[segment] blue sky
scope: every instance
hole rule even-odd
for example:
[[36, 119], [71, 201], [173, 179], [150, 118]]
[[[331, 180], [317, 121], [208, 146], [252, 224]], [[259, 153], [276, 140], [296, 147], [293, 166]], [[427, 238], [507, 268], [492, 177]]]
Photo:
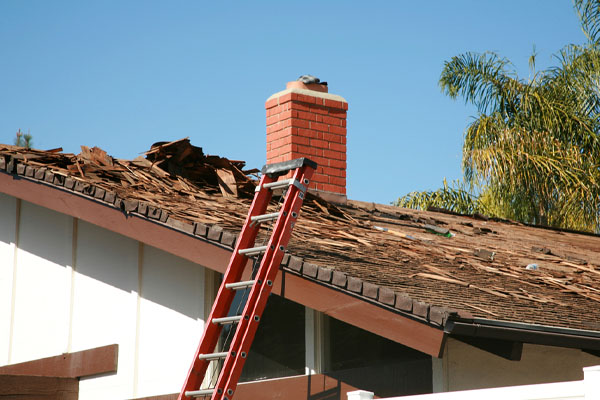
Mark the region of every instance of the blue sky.
[[464, 129], [477, 111], [442, 94], [437, 83], [445, 60], [467, 51], [494, 51], [512, 60], [521, 76], [528, 77], [527, 61], [535, 44], [539, 69], [553, 64], [552, 55], [566, 44], [586, 41], [569, 0], [344, 1], [122, 1], [1, 0], [0, 5], [0, 143], [12, 143], [16, 129], [32, 132], [36, 149], [63, 147], [65, 151], [79, 153], [79, 145], [99, 146], [118, 158], [134, 158], [155, 142], [188, 137], [207, 153], [248, 161], [248, 167], [261, 167], [265, 161], [265, 99], [302, 74], [312, 74], [328, 82], [330, 92], [348, 99], [348, 197], [353, 199], [387, 203], [410, 191], [439, 188], [445, 176], [449, 181], [461, 177], [461, 146]]

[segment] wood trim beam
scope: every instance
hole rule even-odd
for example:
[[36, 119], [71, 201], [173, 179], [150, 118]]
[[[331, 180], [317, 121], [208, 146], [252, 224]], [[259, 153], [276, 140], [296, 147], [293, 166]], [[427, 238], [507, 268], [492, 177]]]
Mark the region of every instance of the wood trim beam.
[[273, 292], [283, 297], [360, 328], [397, 342], [435, 357], [442, 357], [445, 340], [444, 330], [434, 328], [426, 323], [422, 323], [345, 293], [308, 280], [293, 274], [285, 273], [285, 285], [283, 294], [282, 285], [283, 273], [279, 273], [274, 285]]
[[[340, 380], [321, 374], [317, 375], [309, 375], [297, 376], [242, 383], [238, 385], [235, 395], [235, 400], [253, 400], [257, 399], [270, 400], [277, 400], [281, 399], [292, 400], [321, 399], [345, 399], [348, 392], [359, 389]], [[135, 399], [136, 400], [176, 400], [179, 394], [168, 394], [166, 395], [154, 396]]]
[[8, 365], [0, 367], [0, 375], [32, 375], [50, 377], [77, 378], [91, 376], [108, 373], [116, 373], [118, 364], [118, 344], [110, 345], [77, 352], [71, 353], [15, 364]]
[[37, 376], [11, 375], [0, 375], [0, 398], [4, 400], [31, 399], [42, 400], [46, 399], [51, 400], [57, 399], [66, 400], [77, 400], [79, 391], [79, 381], [74, 378], [64, 378]]

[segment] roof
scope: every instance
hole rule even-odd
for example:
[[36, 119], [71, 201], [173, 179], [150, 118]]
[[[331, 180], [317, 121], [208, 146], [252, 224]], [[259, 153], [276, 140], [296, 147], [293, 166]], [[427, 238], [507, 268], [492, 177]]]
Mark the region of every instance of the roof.
[[[346, 205], [336, 205], [313, 196], [308, 196], [281, 268], [289, 273], [441, 329], [449, 318], [494, 320], [600, 332], [600, 236], [531, 226], [511, 221], [491, 219], [481, 215], [465, 216], [438, 211], [421, 211], [350, 200]], [[231, 248], [247, 214], [255, 184], [249, 175], [258, 171], [243, 171], [244, 163], [206, 155], [186, 139], [154, 146], [145, 156], [130, 161], [113, 159], [100, 149], [83, 147], [79, 155], [62, 153], [58, 150], [39, 151], [0, 144], [0, 173], [11, 174], [14, 178], [38, 182], [52, 189], [67, 191], [133, 215], [162, 224], [197, 238]]]

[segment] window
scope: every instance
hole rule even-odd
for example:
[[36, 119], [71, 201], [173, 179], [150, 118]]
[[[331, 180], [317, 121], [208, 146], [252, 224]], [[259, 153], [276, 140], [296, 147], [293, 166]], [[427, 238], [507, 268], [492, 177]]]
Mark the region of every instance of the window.
[[267, 302], [267, 306], [263, 315], [246, 362], [244, 366], [240, 382], [305, 374], [305, 312], [303, 306], [276, 295], [271, 294]]
[[420, 352], [362, 329], [353, 326], [329, 317], [326, 345], [326, 375], [338, 379], [355, 387], [375, 392], [376, 395], [384, 397], [428, 393], [432, 393], [432, 365], [431, 356]]

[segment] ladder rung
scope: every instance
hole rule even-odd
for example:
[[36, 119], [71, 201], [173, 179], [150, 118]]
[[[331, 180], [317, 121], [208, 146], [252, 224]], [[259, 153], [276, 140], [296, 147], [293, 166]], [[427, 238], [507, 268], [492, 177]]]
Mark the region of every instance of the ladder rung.
[[257, 222], [259, 223], [267, 221], [274, 220], [278, 218], [280, 214], [279, 212], [275, 212], [277, 213], [273, 213], [261, 215], [252, 216], [251, 219], [252, 222]]
[[230, 283], [224, 286], [228, 289], [236, 290], [243, 289], [253, 286], [255, 282], [255, 280], [248, 280], [250, 281], [245, 281]]
[[201, 354], [199, 355], [199, 359], [204, 360], [215, 360], [227, 358], [228, 352], [217, 352], [219, 353]]
[[289, 178], [291, 179], [286, 179], [278, 181], [263, 184], [263, 187], [269, 189], [273, 190], [286, 187], [290, 185], [294, 182], [294, 178]]
[[241, 321], [242, 316], [229, 316], [231, 317], [213, 318], [212, 321], [213, 323], [218, 324], [232, 324], [238, 322], [240, 319]]
[[263, 253], [267, 250], [268, 246], [260, 246], [256, 247], [244, 249], [240, 249], [238, 254], [243, 255], [250, 256], [259, 254]]
[[187, 391], [185, 392], [185, 396], [190, 397], [199, 397], [212, 395], [214, 393], [214, 389], [206, 389], [202, 390], [192, 391]]

